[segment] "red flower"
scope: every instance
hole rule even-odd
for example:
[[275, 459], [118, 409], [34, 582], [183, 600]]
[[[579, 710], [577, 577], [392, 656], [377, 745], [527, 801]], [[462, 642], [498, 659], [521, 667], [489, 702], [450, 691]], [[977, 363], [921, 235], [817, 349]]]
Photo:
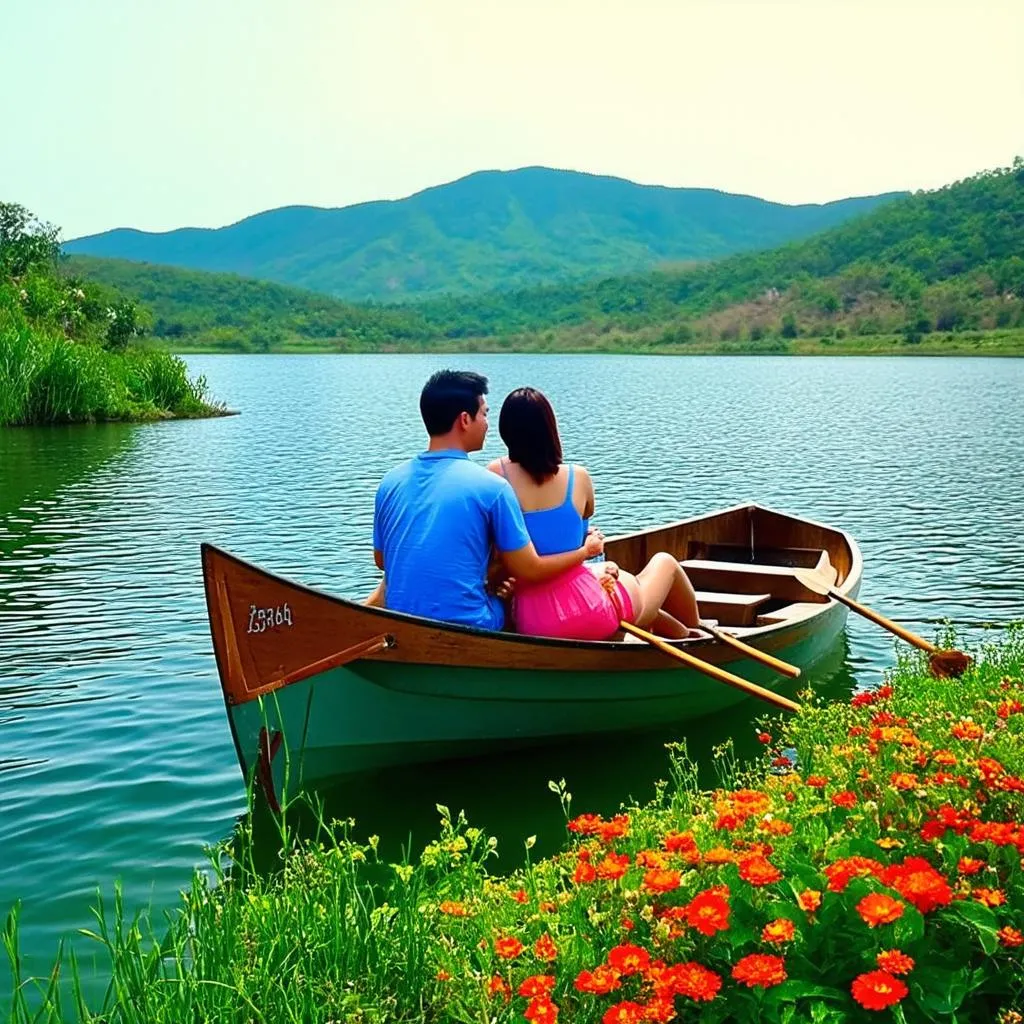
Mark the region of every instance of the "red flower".
[[974, 899], [988, 907], [994, 907], [1002, 905], [1006, 903], [1006, 896], [1003, 890], [987, 888], [975, 888], [972, 893]]
[[871, 893], [862, 898], [857, 904], [856, 909], [864, 921], [872, 928], [895, 921], [901, 916], [905, 905], [885, 894], [879, 893]]
[[697, 845], [692, 832], [682, 832], [670, 831], [664, 837], [662, 843], [666, 851], [673, 853], [678, 853], [689, 859], [698, 853]]
[[786, 980], [785, 962], [782, 957], [765, 954], [750, 954], [736, 963], [731, 972], [734, 979], [750, 988], [758, 987], [767, 988], [781, 983]]
[[763, 744], [768, 744], [772, 742], [772, 737], [770, 733], [764, 732], [758, 732], [757, 737], [758, 741]]
[[762, 941], [779, 944], [792, 941], [795, 934], [795, 926], [791, 920], [784, 918], [778, 918], [764, 926], [761, 935]]
[[749, 882], [752, 886], [759, 887], [774, 883], [782, 879], [783, 875], [781, 871], [764, 857], [759, 855], [753, 855], [740, 860], [738, 868], [740, 877]]
[[852, 808], [858, 802], [858, 798], [855, 792], [848, 790], [844, 790], [835, 794], [831, 797], [831, 801], [835, 806], [846, 809]]
[[916, 774], [912, 773], [898, 772], [893, 772], [890, 777], [890, 782], [893, 787], [898, 790], [905, 791], [916, 789], [920, 784]]
[[719, 974], [693, 961], [674, 965], [666, 969], [664, 977], [656, 987], [656, 991], [669, 995], [676, 994], [698, 1001], [712, 1001], [717, 995], [723, 982]]
[[1024, 945], [1024, 935], [1018, 930], [1009, 926], [1003, 926], [997, 933], [997, 937], [1000, 943], [1006, 948], [1015, 948]]
[[499, 939], [495, 942], [495, 954], [501, 958], [506, 959], [513, 959], [519, 956], [525, 947], [519, 939], [512, 936], [507, 936]]
[[676, 1018], [676, 1012], [673, 1000], [668, 998], [654, 997], [648, 1001], [644, 1007], [644, 1020], [658, 1022], [662, 1024], [667, 1024]]
[[713, 936], [716, 932], [728, 929], [730, 908], [728, 900], [728, 889], [724, 886], [719, 886], [704, 891], [695, 896], [683, 909], [688, 924], [706, 936]]
[[552, 1002], [549, 996], [545, 994], [531, 999], [524, 1012], [525, 1019], [534, 1022], [552, 1022], [557, 1021], [559, 1010], [558, 1006]]
[[518, 990], [518, 994], [524, 997], [531, 998], [548, 994], [553, 990], [555, 983], [555, 978], [550, 975], [535, 975], [526, 978], [520, 985]]
[[815, 775], [807, 776], [806, 785], [813, 788], [824, 789], [828, 782], [826, 777]]
[[967, 857], [961, 857], [958, 862], [958, 872], [963, 875], [973, 875], [982, 869], [985, 865], [985, 861], [980, 859]]
[[488, 981], [486, 987], [486, 992], [489, 997], [501, 996], [507, 1002], [510, 998], [511, 993], [508, 985], [502, 977], [498, 975], [494, 975]]
[[922, 913], [927, 913], [940, 906], [948, 905], [952, 899], [952, 892], [945, 878], [922, 857], [913, 856], [905, 858], [902, 863], [885, 868], [881, 875], [881, 881], [887, 886], [894, 889]]
[[808, 913], [813, 913], [819, 909], [822, 899], [822, 895], [820, 891], [807, 889], [797, 895], [797, 902], [800, 909]]
[[537, 958], [543, 961], [549, 962], [555, 960], [558, 954], [557, 948], [549, 933], [545, 933], [536, 940], [533, 949], [534, 953]]
[[627, 836], [630, 830], [630, 820], [627, 814], [621, 814], [613, 817], [610, 821], [598, 823], [596, 835], [607, 845], [615, 839]]
[[879, 952], [876, 958], [876, 963], [880, 969], [894, 975], [906, 974], [914, 968], [915, 960], [896, 949]]
[[625, 1001], [616, 1004], [609, 1008], [602, 1017], [602, 1024], [642, 1024], [645, 1018], [645, 1008], [640, 1004], [629, 1001]]
[[521, 888], [513, 893], [511, 898], [516, 902], [520, 904], [526, 904], [528, 901], [528, 895], [524, 889]]
[[968, 740], [976, 740], [981, 739], [984, 735], [984, 728], [970, 720], [966, 719], [958, 722], [952, 726], [950, 731], [952, 736], [959, 739]]
[[880, 862], [863, 856], [854, 856], [840, 859], [824, 868], [824, 872], [829, 880], [828, 890], [836, 892], [843, 892], [852, 878], [872, 874], [879, 875], [883, 868]]
[[575, 884], [586, 884], [595, 881], [597, 877], [597, 873], [593, 865], [586, 861], [581, 860], [574, 871], [573, 880]]
[[903, 982], [884, 970], [878, 970], [859, 975], [851, 984], [851, 992], [855, 1001], [867, 1010], [881, 1010], [900, 1002], [908, 993], [908, 988]]
[[607, 880], [616, 880], [624, 876], [629, 866], [630, 861], [628, 854], [617, 854], [609, 851], [595, 869], [598, 877]]
[[620, 944], [609, 951], [607, 958], [608, 966], [622, 976], [627, 976], [645, 970], [650, 963], [650, 956], [647, 950], [632, 944]]
[[596, 834], [603, 820], [600, 816], [592, 813], [583, 814], [567, 823], [567, 828], [571, 831], [583, 835], [591, 835]]

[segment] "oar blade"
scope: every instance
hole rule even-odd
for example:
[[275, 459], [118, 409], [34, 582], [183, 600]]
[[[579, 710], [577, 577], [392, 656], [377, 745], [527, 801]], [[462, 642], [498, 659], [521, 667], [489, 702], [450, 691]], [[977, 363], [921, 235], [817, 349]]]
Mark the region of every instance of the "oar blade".
[[803, 569], [794, 569], [793, 574], [805, 588], [816, 594], [823, 596], [829, 596], [832, 590], [831, 582], [815, 571]]
[[940, 679], [951, 678], [959, 678], [973, 664], [973, 659], [963, 652], [952, 649], [938, 651], [930, 656], [929, 661], [930, 669], [933, 676]]

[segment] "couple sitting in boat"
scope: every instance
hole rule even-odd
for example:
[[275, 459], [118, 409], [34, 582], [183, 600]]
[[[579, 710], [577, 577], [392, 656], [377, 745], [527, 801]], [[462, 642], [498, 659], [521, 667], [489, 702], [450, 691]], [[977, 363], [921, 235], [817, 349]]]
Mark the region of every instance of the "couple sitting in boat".
[[429, 437], [428, 449], [387, 474], [377, 490], [374, 518], [374, 557], [385, 578], [368, 602], [406, 613], [492, 630], [506, 628], [506, 598], [510, 598], [512, 627], [524, 634], [582, 640], [603, 640], [615, 636], [621, 619], [677, 639], [695, 635], [699, 622], [695, 592], [677, 561], [667, 553], [657, 553], [637, 576], [624, 572], [611, 562], [586, 563], [603, 552], [603, 535], [588, 525], [594, 510], [594, 485], [585, 467], [563, 464], [561, 444], [552, 407], [543, 394], [533, 388], [519, 388], [508, 395], [500, 411], [499, 432], [509, 452], [485, 469], [469, 460], [468, 454], [482, 449], [488, 428], [487, 379], [477, 373], [442, 370], [432, 376], [421, 391], [420, 409]]

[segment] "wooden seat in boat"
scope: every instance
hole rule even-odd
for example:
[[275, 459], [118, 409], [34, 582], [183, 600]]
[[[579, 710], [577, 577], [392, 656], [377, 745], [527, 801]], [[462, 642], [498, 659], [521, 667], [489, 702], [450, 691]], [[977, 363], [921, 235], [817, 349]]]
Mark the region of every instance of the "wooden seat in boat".
[[721, 624], [727, 626], [745, 626], [754, 624], [759, 607], [770, 599], [770, 593], [752, 594], [742, 594], [707, 591], [697, 591], [696, 595], [701, 619], [718, 619]]
[[695, 589], [726, 593], [748, 595], [761, 595], [767, 593], [772, 599], [790, 602], [804, 602], [825, 603], [828, 599], [807, 589], [794, 574], [792, 567], [719, 561], [703, 559], [688, 559], [680, 563]]

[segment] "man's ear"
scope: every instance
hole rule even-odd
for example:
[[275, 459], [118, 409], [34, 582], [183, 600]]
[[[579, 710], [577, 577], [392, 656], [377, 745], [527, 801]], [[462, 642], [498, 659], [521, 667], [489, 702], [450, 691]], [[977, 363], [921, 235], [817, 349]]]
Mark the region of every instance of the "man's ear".
[[463, 430], [468, 429], [469, 426], [473, 419], [468, 412], [462, 411], [459, 415], [458, 423]]

